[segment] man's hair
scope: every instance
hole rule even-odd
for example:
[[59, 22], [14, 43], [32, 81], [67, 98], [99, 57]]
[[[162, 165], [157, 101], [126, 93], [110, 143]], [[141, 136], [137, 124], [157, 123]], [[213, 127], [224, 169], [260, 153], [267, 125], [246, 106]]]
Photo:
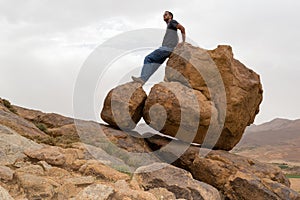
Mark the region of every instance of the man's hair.
[[173, 19], [173, 13], [169, 12], [171, 11], [165, 11], [168, 12], [172, 19]]

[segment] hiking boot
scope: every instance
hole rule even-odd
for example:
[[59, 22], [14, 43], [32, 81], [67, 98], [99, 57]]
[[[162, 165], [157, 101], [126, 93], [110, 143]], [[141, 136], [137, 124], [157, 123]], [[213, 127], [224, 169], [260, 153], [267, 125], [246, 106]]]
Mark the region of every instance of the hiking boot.
[[143, 85], [146, 84], [144, 83], [146, 82], [139, 77], [135, 77], [133, 76], [131, 77], [133, 81], [137, 82]]

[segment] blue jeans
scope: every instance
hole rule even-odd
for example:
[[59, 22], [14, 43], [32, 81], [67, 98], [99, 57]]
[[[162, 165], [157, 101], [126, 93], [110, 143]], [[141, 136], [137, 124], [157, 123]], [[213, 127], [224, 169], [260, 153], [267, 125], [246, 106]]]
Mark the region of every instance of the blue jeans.
[[151, 76], [159, 67], [170, 55], [173, 49], [163, 46], [162, 46], [158, 49], [157, 49], [145, 57], [144, 62], [141, 73], [141, 77], [140, 78], [146, 82]]

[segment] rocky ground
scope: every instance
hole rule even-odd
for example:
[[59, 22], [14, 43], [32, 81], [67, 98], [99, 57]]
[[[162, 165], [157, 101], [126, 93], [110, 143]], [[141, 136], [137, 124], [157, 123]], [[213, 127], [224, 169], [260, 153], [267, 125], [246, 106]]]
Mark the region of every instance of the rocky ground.
[[[0, 103], [0, 151], [1, 155], [0, 162], [0, 199], [150, 199], [250, 199], [249, 195], [259, 199], [300, 199], [299, 194], [290, 188], [290, 183], [279, 168], [220, 150], [212, 151], [205, 157], [199, 156], [199, 147], [189, 147], [185, 153], [171, 165], [164, 162], [176, 155], [175, 151], [156, 151], [169, 143], [169, 139], [156, 135], [146, 139], [134, 137], [132, 133], [122, 131], [93, 122], [83, 121], [76, 126], [73, 119], [54, 114], [48, 114], [11, 105], [1, 98]], [[93, 137], [97, 136], [102, 137], [105, 133], [105, 138], [120, 149], [124, 150], [125, 154], [117, 151], [108, 145], [98, 146], [94, 139], [87, 137], [82, 139], [77, 135], [78, 131], [87, 135], [91, 132], [95, 131], [95, 127], [101, 127], [102, 132], [93, 133]], [[143, 160], [144, 155], [140, 158], [125, 153], [147, 153], [153, 151], [157, 152], [151, 159]], [[183, 143], [177, 142], [174, 147], [178, 149]]]

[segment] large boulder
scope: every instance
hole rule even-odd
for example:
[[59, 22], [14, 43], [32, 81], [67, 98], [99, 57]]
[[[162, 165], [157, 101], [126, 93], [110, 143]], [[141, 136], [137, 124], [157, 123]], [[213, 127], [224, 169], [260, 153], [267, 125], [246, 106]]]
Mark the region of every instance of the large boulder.
[[170, 143], [169, 139], [156, 136], [148, 139], [147, 140], [150, 146], [155, 150], [161, 149], [159, 154], [160, 158], [167, 161], [172, 157], [177, 157], [178, 159], [171, 164], [184, 169], [190, 172], [195, 179], [208, 184], [216, 188], [228, 199], [236, 200], [241, 199], [259, 199], [257, 200], [272, 199], [276, 200], [283, 199], [290, 199], [296, 200], [300, 199], [300, 194], [290, 188], [290, 183], [279, 167], [276, 167], [270, 164], [262, 163], [256, 160], [233, 154], [223, 150], [211, 150], [192, 146], [187, 149], [180, 157], [175, 155], [177, 150], [184, 148], [185, 144], [182, 142], [178, 142], [173, 148], [165, 152], [163, 147]]
[[300, 194], [290, 188], [290, 183], [288, 180], [279, 168], [250, 159], [219, 150], [210, 152], [207, 157], [196, 156], [192, 164], [189, 168], [195, 178], [212, 185], [220, 190], [230, 199], [248, 199], [250, 195], [251, 197], [258, 200], [271, 199], [277, 200], [282, 199], [300, 199]]
[[[175, 49], [168, 60], [165, 75], [165, 81], [172, 82], [174, 81], [179, 82], [197, 91], [199, 91], [209, 100], [213, 102], [218, 111], [218, 123], [224, 123], [220, 136], [215, 146], [216, 149], [231, 150], [240, 140], [246, 127], [252, 123], [256, 115], [259, 111], [259, 106], [262, 100], [262, 87], [259, 76], [253, 70], [249, 69], [244, 65], [233, 57], [231, 46], [221, 45], [213, 50], [206, 50], [186, 44]], [[171, 126], [164, 128], [164, 134], [173, 135]], [[198, 129], [198, 135], [205, 135], [206, 129]], [[166, 93], [167, 98], [172, 98], [172, 94]], [[171, 109], [178, 110], [176, 103]], [[169, 103], [171, 107], [173, 102], [170, 99]], [[180, 123], [180, 121], [173, 121], [174, 124]], [[203, 123], [200, 119], [200, 126]], [[153, 100], [151, 104], [156, 104]], [[198, 140], [196, 136], [195, 143]], [[151, 120], [156, 120], [152, 118]]]
[[144, 110], [144, 118], [145, 122], [155, 129], [160, 131], [162, 133], [175, 137], [187, 142], [193, 142], [202, 143], [208, 128], [212, 122], [217, 121], [218, 114], [214, 104], [205, 97], [200, 91], [194, 90], [178, 82], [161, 82], [161, 83], [154, 85], [151, 90], [145, 103]]
[[110, 91], [105, 99], [104, 105], [101, 114], [101, 118], [106, 122], [112, 126], [125, 130], [129, 130], [134, 128], [142, 116], [142, 112], [145, 100], [147, 96], [140, 83], [134, 82], [131, 82], [118, 86]]

